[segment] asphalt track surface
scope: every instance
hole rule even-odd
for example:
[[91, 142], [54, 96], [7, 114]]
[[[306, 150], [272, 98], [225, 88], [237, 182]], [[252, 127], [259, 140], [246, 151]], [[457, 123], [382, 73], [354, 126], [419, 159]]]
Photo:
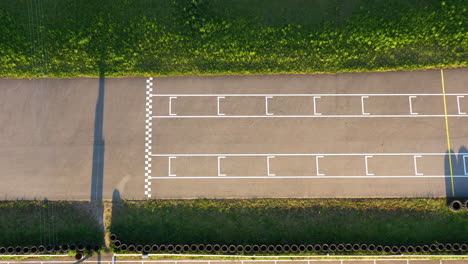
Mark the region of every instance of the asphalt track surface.
[[468, 196], [467, 166], [468, 162], [468, 76], [468, 69], [452, 69], [443, 71], [435, 70], [414, 72], [354, 73], [327, 75], [220, 76], [202, 77], [125, 78], [121, 79], [0, 80], [0, 141], [1, 193], [4, 199], [66, 199], [71, 200], [110, 199], [117, 194], [126, 199], [171, 198], [249, 198], [272, 197], [305, 198], [410, 197]]

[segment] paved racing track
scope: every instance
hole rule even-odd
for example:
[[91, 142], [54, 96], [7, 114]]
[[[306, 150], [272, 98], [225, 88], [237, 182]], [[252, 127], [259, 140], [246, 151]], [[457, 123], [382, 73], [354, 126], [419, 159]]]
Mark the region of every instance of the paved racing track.
[[249, 198], [272, 197], [307, 198], [348, 197], [436, 197], [468, 195], [468, 114], [468, 69], [411, 72], [326, 74], [319, 75], [225, 76], [104, 79], [32, 80], [0, 80], [0, 161], [2, 185], [0, 191], [8, 199], [24, 198], [79, 199], [100, 198], [111, 199], [116, 190], [126, 199], [165, 198]]

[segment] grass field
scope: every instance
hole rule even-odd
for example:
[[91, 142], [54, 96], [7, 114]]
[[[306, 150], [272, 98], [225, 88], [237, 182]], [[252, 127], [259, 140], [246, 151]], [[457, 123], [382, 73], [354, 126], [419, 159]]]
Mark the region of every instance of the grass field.
[[468, 66], [467, 5], [465, 0], [302, 0], [122, 0], [5, 0], [0, 2], [0, 34], [3, 39], [0, 43], [0, 77], [31, 77], [38, 76], [61, 77], [86, 76], [144, 76], [206, 74], [302, 73], [392, 70]]
[[103, 241], [103, 232], [92, 212], [93, 208], [89, 202], [57, 202], [37, 201], [33, 202], [29, 201], [9, 201], [7, 202], [0, 202], [0, 247], [13, 246], [31, 246], [48, 245], [79, 244], [102, 245]]
[[335, 243], [368, 243], [388, 245], [421, 245], [435, 243], [462, 243], [468, 241], [468, 212], [460, 213], [452, 213], [447, 208], [445, 200], [414, 199], [408, 200], [395, 199], [329, 200], [307, 200], [261, 199], [259, 200], [155, 200], [143, 202], [124, 202], [114, 205], [110, 231], [116, 234], [122, 242], [129, 244], [298, 244]]

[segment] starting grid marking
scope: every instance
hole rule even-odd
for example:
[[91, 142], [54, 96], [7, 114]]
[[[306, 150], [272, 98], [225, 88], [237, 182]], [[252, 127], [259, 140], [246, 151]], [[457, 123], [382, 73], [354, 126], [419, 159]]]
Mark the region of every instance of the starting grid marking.
[[[444, 117], [447, 122], [447, 117], [468, 117], [467, 113], [463, 109], [461, 99], [468, 97], [468, 93], [445, 93], [445, 89], [440, 93], [427, 94], [422, 93], [418, 94], [411, 93], [405, 94], [157, 94], [153, 93], [153, 78], [148, 78], [146, 88], [146, 120], [145, 153], [145, 195], [151, 199], [151, 180], [160, 179], [287, 179], [304, 179], [311, 178], [315, 179], [328, 178], [445, 178], [468, 177], [467, 159], [468, 153], [454, 153], [450, 151], [450, 143], [448, 142], [448, 153], [326, 153], [269, 154], [271, 153], [258, 154], [153, 154], [151, 150], [152, 136], [152, 119], [179, 118], [280, 118], [284, 117], [295, 118], [363, 118], [408, 117], [412, 118], [437, 117]], [[365, 175], [336, 176], [320, 173], [319, 166], [319, 160], [330, 156], [362, 156], [365, 167]], [[304, 156], [315, 157], [316, 175], [300, 176], [278, 176], [270, 170], [270, 164], [275, 157], [287, 157]], [[376, 175], [369, 170], [368, 163], [375, 156], [413, 156], [414, 174], [395, 176]], [[217, 161], [217, 176], [178, 176], [171, 171], [172, 164], [179, 157], [215, 157]], [[265, 157], [266, 172], [264, 176], [229, 176], [222, 172], [222, 160], [231, 157]], [[450, 175], [425, 175], [418, 167], [418, 161], [425, 156], [448, 156], [451, 163], [453, 156], [461, 156], [464, 164], [464, 175], [453, 175], [452, 169]], [[228, 115], [221, 110], [222, 101], [229, 97], [264, 97], [265, 115]], [[216, 97], [216, 115], [179, 115], [174, 111], [173, 102], [180, 97]], [[317, 106], [321, 98], [328, 97], [359, 97], [361, 104], [361, 115], [332, 115], [320, 113]], [[269, 108], [269, 101], [276, 97], [311, 97], [311, 115], [275, 115]], [[368, 112], [365, 107], [367, 100], [372, 97], [408, 97], [408, 114], [373, 114]], [[421, 114], [413, 111], [413, 101], [419, 97], [441, 97], [444, 101], [444, 114]], [[167, 176], [157, 177], [151, 177], [151, 167], [152, 157], [168, 157], [168, 171]], [[152, 116], [153, 97], [163, 97], [168, 99], [168, 115]], [[447, 114], [446, 97], [456, 97], [458, 114]]]
[[[152, 154], [153, 157], [168, 157], [168, 176], [151, 177], [151, 179], [232, 179], [271, 179], [273, 178], [282, 179], [291, 178], [289, 179], [313, 178], [317, 179], [322, 178], [431, 178], [460, 177], [468, 177], [468, 172], [467, 163], [468, 153], [362, 153], [322, 154], [303, 153], [299, 154]], [[217, 176], [178, 176], [171, 171], [172, 162], [170, 161], [178, 157], [217, 157]], [[368, 161], [375, 156], [406, 156], [413, 157], [414, 175], [399, 175], [395, 176], [377, 175], [369, 171]], [[418, 160], [425, 156], [461, 156], [464, 167], [464, 175], [426, 175], [418, 169]], [[362, 156], [365, 166], [365, 175], [343, 175], [339, 176], [333, 175], [326, 175], [320, 172], [319, 160], [328, 156], [328, 157], [351, 156]], [[316, 175], [294, 176], [276, 176], [270, 169], [271, 160], [277, 157], [315, 157]], [[221, 161], [228, 157], [265, 157], [266, 171], [266, 176], [228, 176], [222, 172]]]
[[[167, 97], [169, 106], [168, 115], [151, 116], [154, 118], [268, 118], [291, 117], [293, 118], [302, 117], [316, 118], [321, 117], [333, 117], [337, 118], [350, 117], [356, 118], [361, 117], [375, 117], [379, 118], [386, 117], [468, 117], [468, 114], [462, 110], [460, 99], [465, 98], [468, 94], [464, 93], [441, 94], [436, 94], [151, 94], [150, 97]], [[179, 115], [173, 111], [173, 101], [179, 97], [215, 97], [217, 100], [217, 115]], [[227, 115], [220, 110], [221, 101], [227, 97], [264, 97], [265, 115]], [[326, 115], [317, 111], [318, 100], [323, 97], [360, 97], [361, 101], [361, 115]], [[449, 115], [444, 114], [434, 115], [420, 114], [413, 111], [413, 99], [425, 96], [433, 97], [437, 96], [445, 98], [448, 97], [455, 97], [457, 102], [457, 107], [458, 113]], [[269, 110], [269, 100], [275, 97], [310, 97], [312, 105], [311, 108], [314, 111], [309, 115], [276, 115]], [[392, 114], [380, 115], [372, 114], [365, 111], [365, 101], [371, 97], [408, 97], [408, 102], [409, 114], [404, 114], [390, 115]]]

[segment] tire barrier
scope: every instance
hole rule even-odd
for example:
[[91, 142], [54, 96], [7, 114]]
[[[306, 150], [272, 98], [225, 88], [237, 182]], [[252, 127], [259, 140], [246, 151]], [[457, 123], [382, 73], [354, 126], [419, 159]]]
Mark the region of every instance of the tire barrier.
[[464, 252], [468, 251], [468, 245], [467, 244], [463, 244], [461, 245], [460, 246], [460, 250]]
[[359, 251], [360, 249], [360, 245], [358, 244], [353, 244], [352, 248], [354, 252], [355, 251]]
[[453, 249], [453, 248], [452, 244], [446, 244], [444, 245], [445, 247], [445, 251], [452, 251]]
[[244, 250], [247, 254], [248, 253], [252, 252], [252, 246], [250, 245], [246, 245], [244, 246]]
[[430, 250], [430, 246], [428, 245], [424, 245], [420, 248], [422, 248], [422, 252], [429, 252]]
[[282, 245], [276, 245], [275, 248], [275, 252], [279, 253], [284, 251], [284, 249]]
[[322, 250], [322, 246], [318, 244], [314, 246], [314, 251], [317, 252], [321, 252]]
[[[41, 253], [45, 252], [45, 247], [42, 245], [41, 244], [38, 248], [38, 252]], [[75, 248], [76, 250], [76, 247]]]
[[204, 244], [201, 244], [197, 245], [197, 251], [205, 251], [205, 245]]
[[115, 240], [114, 242], [113, 240], [114, 247], [118, 249], [118, 247], [119, 249], [122, 244], [121, 241], [117, 240]]
[[438, 244], [437, 246], [437, 250], [440, 251], [445, 251], [446, 249], [444, 244]]
[[175, 248], [174, 245], [171, 244], [166, 246], [166, 250], [170, 253], [174, 252]]
[[[78, 251], [84, 251], [85, 249], [85, 245], [81, 244], [78, 244], [76, 248]], [[47, 247], [46, 248], [47, 250]]]
[[229, 245], [228, 249], [229, 253], [233, 253], [236, 252], [236, 246], [234, 245]]
[[174, 252], [179, 253], [181, 253], [183, 251], [183, 247], [180, 245], [175, 245], [174, 248]]
[[215, 244], [213, 247], [213, 251], [215, 252], [220, 251], [221, 246], [219, 244]]
[[449, 204], [449, 209], [453, 212], [458, 212], [462, 210], [464, 206], [463, 203], [459, 200], [452, 200]]
[[338, 252], [342, 252], [346, 249], [345, 248], [344, 244], [338, 244], [337, 246], [337, 250]]
[[190, 252], [191, 249], [189, 245], [183, 245], [182, 248], [182, 252]]
[[417, 246], [415, 247], [414, 248], [414, 252], [419, 253], [423, 252], [423, 248], [421, 246]]
[[383, 252], [387, 253], [391, 253], [392, 250], [390, 246], [386, 246], [383, 248]]
[[75, 255], [75, 260], [79, 261], [80, 260], [83, 258], [83, 253], [79, 252], [78, 251]]
[[258, 245], [253, 245], [252, 248], [252, 252], [259, 252], [260, 248], [260, 246]]
[[109, 237], [110, 240], [113, 241], [117, 240], [117, 236], [115, 234], [111, 234]]
[[129, 245], [127, 249], [127, 250], [131, 252], [135, 252], [136, 250], [135, 246], [133, 245]]
[[267, 250], [269, 254], [270, 253], [274, 253], [275, 251], [275, 246], [273, 245], [269, 245]]
[[299, 251], [299, 249], [297, 245], [293, 244], [292, 246], [291, 244], [290, 251], [291, 252], [293, 252], [294, 253]]
[[135, 248], [136, 251], [138, 252], [142, 252], [143, 250], [143, 245], [137, 245]]
[[149, 245], [144, 245], [143, 247], [143, 251], [144, 253], [148, 253], [152, 251], [152, 247]]
[[16, 254], [23, 252], [22, 251], [22, 247], [18, 246], [17, 247], [16, 246], [14, 250]]
[[[167, 250], [167, 246], [165, 245], [160, 245], [159, 248], [159, 252], [166, 252]], [[155, 246], [157, 246], [156, 244]]]
[[208, 252], [212, 252], [213, 250], [213, 245], [209, 244], [208, 244], [205, 246], [205, 250]]
[[236, 247], [236, 251], [239, 252], [244, 252], [244, 246], [243, 245], [239, 245]]
[[226, 253], [228, 252], [229, 248], [227, 245], [222, 245], [220, 248], [221, 252]]
[[465, 200], [463, 203], [465, 210], [468, 210], [468, 200]]
[[[306, 245], [302, 244], [298, 245], [236, 245], [213, 245], [209, 244], [173, 245], [127, 245], [118, 240], [113, 240], [113, 246], [123, 251], [151, 253], [149, 252], [175, 252], [179, 253], [184, 252], [204, 252], [243, 253], [259, 252], [273, 254], [275, 253], [320, 252], [364, 251], [391, 254], [402, 254], [406, 253], [411, 254], [433, 252], [468, 252], [468, 245], [456, 243], [440, 243], [428, 245], [416, 246], [386, 246], [370, 244], [328, 244]], [[59, 252], [76, 251], [81, 254], [85, 251], [91, 251], [98, 252], [102, 249], [99, 245], [79, 244], [77, 246], [64, 244], [63, 246], [55, 245], [24, 247], [19, 246], [13, 247], [0, 247], [0, 254], [32, 254], [48, 252]]]
[[345, 247], [345, 251], [349, 251], [348, 252], [352, 250], [352, 244], [348, 243], [344, 245]]
[[160, 248], [158, 245], [152, 245], [151, 247], [151, 251], [154, 252], [159, 252]]
[[398, 248], [398, 252], [400, 253], [404, 253], [407, 252], [407, 247], [405, 246], [401, 246]]
[[298, 246], [298, 251], [301, 252], [306, 252], [306, 246], [302, 244]]

